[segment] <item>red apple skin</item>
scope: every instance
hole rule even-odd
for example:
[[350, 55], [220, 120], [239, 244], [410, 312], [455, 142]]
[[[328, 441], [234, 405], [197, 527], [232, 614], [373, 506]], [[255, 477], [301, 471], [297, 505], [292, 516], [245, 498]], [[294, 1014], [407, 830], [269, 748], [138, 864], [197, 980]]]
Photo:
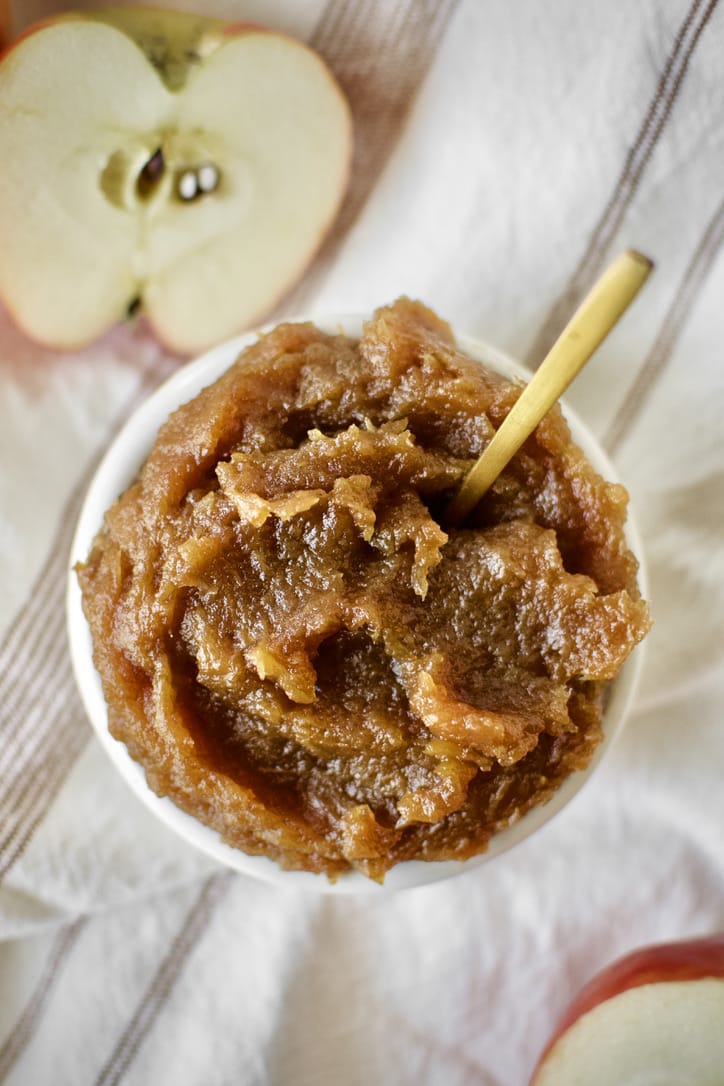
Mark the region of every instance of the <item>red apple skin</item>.
[[[11, 40], [8, 38], [4, 40], [0, 34], [0, 62], [2, 62], [9, 53], [24, 40], [30, 37], [40, 30], [53, 25], [57, 22], [59, 17], [47, 16], [31, 25], [15, 36]], [[0, 11], [2, 10], [1, 5], [2, 0], [0, 0]]]
[[0, 50], [1, 52], [5, 44], [10, 38], [11, 34], [12, 14], [10, 8], [10, 0], [0, 0]]
[[539, 1059], [530, 1081], [530, 1086], [534, 1086], [537, 1074], [554, 1045], [574, 1024], [577, 1020], [600, 1004], [617, 996], [629, 989], [649, 984], [724, 977], [724, 933], [688, 940], [648, 946], [632, 952], [604, 968], [585, 985], [571, 1003], [556, 1027]]
[[[223, 35], [232, 37], [238, 34], [249, 32], [270, 32], [270, 28], [264, 25], [248, 21], [233, 21], [226, 23], [222, 31]], [[275, 29], [274, 33], [282, 36], [286, 36], [283, 31], [276, 31]]]

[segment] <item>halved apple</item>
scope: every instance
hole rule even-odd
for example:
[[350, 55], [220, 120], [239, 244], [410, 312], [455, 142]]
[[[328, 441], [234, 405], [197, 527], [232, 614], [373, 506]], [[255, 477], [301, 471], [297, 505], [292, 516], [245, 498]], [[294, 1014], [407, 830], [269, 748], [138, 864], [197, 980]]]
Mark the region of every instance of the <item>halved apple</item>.
[[71, 347], [90, 341], [140, 305], [162, 342], [185, 354], [202, 349], [261, 319], [303, 272], [335, 216], [347, 183], [351, 153], [351, 126], [348, 105], [327, 67], [309, 47], [285, 35], [185, 14], [136, 8], [98, 11], [63, 17], [32, 28], [7, 52], [0, 65], [0, 297], [29, 336], [52, 346]]
[[531, 1086], [691, 1086], [722, 1086], [724, 1082], [724, 934], [681, 942], [651, 946], [628, 955], [600, 972], [577, 996], [560, 1022], [531, 1079]]

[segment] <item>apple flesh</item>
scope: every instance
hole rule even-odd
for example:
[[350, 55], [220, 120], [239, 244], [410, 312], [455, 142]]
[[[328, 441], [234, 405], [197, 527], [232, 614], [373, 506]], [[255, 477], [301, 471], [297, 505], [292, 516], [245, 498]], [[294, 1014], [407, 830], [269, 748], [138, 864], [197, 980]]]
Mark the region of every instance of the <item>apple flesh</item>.
[[722, 1086], [724, 1082], [724, 934], [688, 941], [654, 946], [634, 952], [600, 972], [576, 997], [558, 1026], [531, 1079], [531, 1086], [674, 1086]]
[[328, 69], [312, 50], [292, 38], [261, 29], [172, 12], [141, 9], [103, 10], [39, 23], [16, 42], [0, 62], [0, 297], [28, 335], [53, 347], [73, 347], [89, 342], [139, 305], [162, 341], [182, 354], [199, 351], [260, 320], [301, 275], [335, 216], [347, 183], [351, 153], [351, 127], [348, 105]]

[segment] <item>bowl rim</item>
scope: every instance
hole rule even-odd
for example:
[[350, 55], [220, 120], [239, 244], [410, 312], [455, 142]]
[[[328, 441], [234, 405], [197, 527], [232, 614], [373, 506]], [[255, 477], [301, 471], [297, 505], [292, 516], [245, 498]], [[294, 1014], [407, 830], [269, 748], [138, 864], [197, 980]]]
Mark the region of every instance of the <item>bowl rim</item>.
[[[547, 802], [537, 806], [492, 837], [485, 852], [463, 861], [405, 861], [390, 869], [381, 885], [356, 871], [344, 873], [333, 883], [324, 874], [284, 869], [268, 857], [250, 855], [222, 841], [218, 833], [178, 807], [169, 797], [160, 797], [149, 788], [142, 765], [132, 759], [123, 743], [113, 738], [108, 730], [106, 705], [99, 676], [93, 664], [91, 634], [82, 609], [80, 587], [73, 566], [86, 558], [106, 511], [134, 479], [152, 445], [159, 428], [173, 410], [192, 399], [231, 366], [241, 351], [274, 326], [265, 325], [218, 344], [175, 372], [131, 414], [102, 457], [87, 490], [71, 544], [67, 579], [66, 602], [67, 631], [73, 670], [83, 704], [98, 739], [125, 782], [152, 813], [187, 842], [231, 869], [284, 887], [335, 894], [370, 894], [426, 885], [469, 872], [507, 852], [553, 819], [578, 793], [595, 772], [623, 726], [638, 685], [643, 658], [642, 645], [636, 646], [609, 688], [603, 718], [604, 735], [587, 767], [567, 777]], [[529, 381], [531, 372], [499, 349], [473, 336], [456, 335], [457, 346], [467, 355], [510, 378]], [[565, 402], [561, 402], [572, 436], [594, 467], [609, 482], [620, 482], [617, 471], [589, 428]], [[313, 321], [324, 332], [360, 336], [364, 317], [357, 312], [294, 318]], [[644, 598], [647, 590], [646, 568], [639, 534], [630, 504], [625, 529], [626, 542], [639, 562], [638, 583]]]

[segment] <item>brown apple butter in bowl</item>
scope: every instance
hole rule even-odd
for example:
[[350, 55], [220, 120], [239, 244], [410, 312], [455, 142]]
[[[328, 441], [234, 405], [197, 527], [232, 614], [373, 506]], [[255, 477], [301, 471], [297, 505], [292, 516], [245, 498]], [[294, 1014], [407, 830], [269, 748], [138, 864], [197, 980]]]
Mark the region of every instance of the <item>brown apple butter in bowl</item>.
[[461, 528], [445, 524], [445, 508], [460, 481], [519, 396], [520, 386], [468, 357], [457, 347], [449, 326], [423, 305], [403, 299], [374, 313], [358, 339], [319, 330], [313, 323], [282, 324], [247, 347], [228, 370], [166, 420], [132, 485], [109, 510], [77, 574], [112, 733], [143, 768], [148, 785], [245, 854], [268, 857], [284, 868], [338, 877], [355, 870], [377, 881], [402, 862], [463, 860], [484, 853], [493, 836], [551, 798], [571, 774], [587, 768], [601, 739], [605, 691], [650, 623], [637, 586], [637, 563], [624, 536], [627, 496], [621, 485], [604, 481], [575, 443], [559, 408], [549, 413]]

